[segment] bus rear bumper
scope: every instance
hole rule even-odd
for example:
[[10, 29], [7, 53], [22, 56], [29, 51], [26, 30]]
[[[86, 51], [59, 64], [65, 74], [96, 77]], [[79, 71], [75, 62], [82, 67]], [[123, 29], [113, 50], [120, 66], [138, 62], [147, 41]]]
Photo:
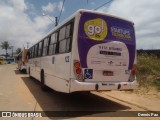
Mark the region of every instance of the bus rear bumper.
[[83, 91], [102, 91], [117, 90], [132, 90], [136, 88], [137, 84], [136, 80], [132, 82], [81, 82], [77, 80], [71, 80], [71, 83], [70, 92]]

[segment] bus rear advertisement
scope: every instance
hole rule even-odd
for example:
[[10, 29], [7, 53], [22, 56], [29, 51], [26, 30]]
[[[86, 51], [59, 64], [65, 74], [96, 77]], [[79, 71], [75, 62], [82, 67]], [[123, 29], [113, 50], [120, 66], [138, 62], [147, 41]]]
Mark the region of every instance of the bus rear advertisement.
[[134, 26], [132, 22], [113, 16], [93, 11], [85, 10], [79, 10], [64, 22], [58, 26], [50, 33], [43, 38], [37, 43], [29, 49], [27, 69], [30, 75], [40, 81], [42, 89], [47, 86], [57, 91], [68, 93], [79, 91], [94, 91], [117, 90], [131, 90], [135, 89], [136, 85], [136, 46]]
[[[82, 71], [82, 77], [77, 76], [77, 80], [80, 77], [83, 82], [81, 82], [74, 80], [71, 86], [77, 86], [73, 89], [79, 90], [83, 89], [90, 90], [108, 90], [119, 89], [123, 90], [128, 89], [134, 89], [134, 82], [130, 82], [136, 80], [135, 71], [135, 52], [136, 54], [135, 34], [134, 30], [133, 23], [125, 20], [110, 16], [87, 12], [81, 12], [81, 16], [79, 21], [78, 32], [78, 37], [77, 44], [78, 48], [77, 53], [75, 51], [74, 58], [80, 63]], [[73, 49], [76, 49], [76, 45], [73, 45]]]

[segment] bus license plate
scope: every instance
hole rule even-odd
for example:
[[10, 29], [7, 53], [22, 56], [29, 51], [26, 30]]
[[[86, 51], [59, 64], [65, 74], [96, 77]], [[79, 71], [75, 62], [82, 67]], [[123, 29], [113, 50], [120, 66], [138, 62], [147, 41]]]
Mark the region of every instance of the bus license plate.
[[111, 71], [103, 71], [103, 75], [106, 76], [113, 76], [113, 72]]

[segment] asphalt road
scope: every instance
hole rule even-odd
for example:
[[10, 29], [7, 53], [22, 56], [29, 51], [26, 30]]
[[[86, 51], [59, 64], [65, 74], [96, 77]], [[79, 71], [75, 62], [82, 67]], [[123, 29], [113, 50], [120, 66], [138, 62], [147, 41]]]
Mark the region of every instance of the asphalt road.
[[[0, 111], [43, 111], [46, 116], [45, 118], [41, 118], [42, 119], [60, 119], [59, 117], [55, 116], [51, 116], [51, 114], [57, 114], [60, 116], [65, 116], [66, 114], [67, 119], [93, 119], [91, 120], [98, 119], [102, 119], [106, 120], [106, 118], [112, 120], [129, 120], [127, 119], [133, 120], [131, 119], [142, 120], [151, 119], [153, 118], [140, 117], [132, 117], [128, 118], [121, 116], [123, 117], [113, 117], [120, 114], [133, 114], [135, 113], [129, 111], [146, 111], [144, 110], [136, 107], [119, 101], [112, 100], [112, 99], [105, 96], [96, 92], [90, 93], [70, 94], [66, 94], [53, 91], [54, 90], [49, 90], [45, 92], [41, 90], [40, 84], [37, 80], [33, 79], [30, 79], [27, 74], [20, 73], [16, 68], [18, 66], [15, 64], [7, 64], [5, 65], [0, 65]], [[24, 118], [27, 119], [37, 119], [39, 120], [40, 118]], [[152, 119], [155, 120], [159, 118], [154, 118]], [[47, 111], [53, 111], [51, 112], [45, 112]], [[7, 118], [2, 118], [5, 119], [9, 119]], [[108, 117], [108, 116], [112, 116], [112, 117]]]

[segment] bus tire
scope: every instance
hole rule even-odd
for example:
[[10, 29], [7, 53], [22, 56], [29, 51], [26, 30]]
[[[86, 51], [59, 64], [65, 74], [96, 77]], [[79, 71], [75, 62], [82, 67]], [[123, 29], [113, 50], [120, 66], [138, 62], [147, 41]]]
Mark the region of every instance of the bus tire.
[[27, 74], [26, 69], [24, 69], [23, 68], [22, 73]]
[[47, 89], [47, 85], [46, 87], [45, 83], [44, 70], [41, 70], [41, 76], [40, 74], [41, 84], [41, 89], [44, 91], [48, 90]]

